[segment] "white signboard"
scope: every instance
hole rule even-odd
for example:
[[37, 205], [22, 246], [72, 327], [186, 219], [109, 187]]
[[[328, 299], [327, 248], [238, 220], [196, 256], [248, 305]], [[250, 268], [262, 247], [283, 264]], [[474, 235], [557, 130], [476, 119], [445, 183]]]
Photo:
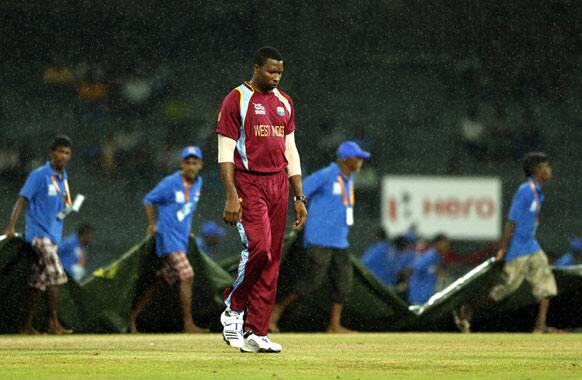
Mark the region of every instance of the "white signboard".
[[501, 183], [499, 179], [494, 177], [436, 177], [414, 176], [384, 176], [382, 186], [382, 223], [391, 238], [408, 232], [411, 227], [415, 227], [418, 235], [425, 238], [430, 238], [439, 233], [443, 233], [454, 239], [467, 240], [498, 240], [501, 235], [502, 206], [501, 193]]

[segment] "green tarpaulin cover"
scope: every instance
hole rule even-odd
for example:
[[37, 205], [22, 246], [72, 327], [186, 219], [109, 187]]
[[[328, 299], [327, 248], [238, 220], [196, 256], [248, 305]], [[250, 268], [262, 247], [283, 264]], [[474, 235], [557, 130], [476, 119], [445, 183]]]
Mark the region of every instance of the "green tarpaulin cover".
[[[354, 270], [354, 283], [344, 311], [343, 321], [346, 326], [361, 331], [455, 331], [451, 312], [460, 305], [486, 295], [491, 286], [499, 281], [500, 265], [491, 259], [478, 266], [432, 297], [426, 305], [410, 307], [391, 289], [381, 284], [355, 257], [351, 257]], [[154, 253], [153, 239], [149, 238], [139, 243], [109, 265], [97, 270], [80, 284], [71, 280], [61, 287], [60, 317], [63, 323], [78, 332], [95, 333], [114, 333], [127, 331], [127, 316], [136, 297], [153, 281], [158, 265], [158, 259]], [[198, 250], [192, 238], [188, 255], [195, 272], [193, 288], [193, 314], [196, 324], [220, 332], [219, 316], [224, 307], [222, 296], [225, 288], [231, 285], [238, 265], [238, 256], [216, 263]], [[14, 333], [18, 331], [28, 292], [26, 283], [30, 268], [31, 248], [20, 238], [0, 238], [0, 294], [2, 305], [0, 316], [0, 333]], [[529, 285], [524, 284], [516, 293], [490, 310], [486, 310], [474, 320], [473, 329], [479, 331], [527, 331], [532, 328], [536, 310], [536, 302], [531, 295]], [[566, 269], [554, 270], [560, 294], [552, 300], [548, 320], [554, 327], [574, 329], [582, 327], [582, 265]], [[282, 331], [321, 331], [326, 328], [330, 307], [330, 287], [324, 286], [289, 308], [280, 321]], [[140, 332], [173, 332], [182, 330], [177, 284], [162, 291], [146, 309], [138, 321]], [[296, 243], [296, 237], [292, 234], [287, 237], [280, 278], [279, 293], [284, 293], [301, 273], [304, 263], [302, 250]], [[46, 329], [46, 301], [42, 301], [36, 314], [35, 325], [40, 330]]]

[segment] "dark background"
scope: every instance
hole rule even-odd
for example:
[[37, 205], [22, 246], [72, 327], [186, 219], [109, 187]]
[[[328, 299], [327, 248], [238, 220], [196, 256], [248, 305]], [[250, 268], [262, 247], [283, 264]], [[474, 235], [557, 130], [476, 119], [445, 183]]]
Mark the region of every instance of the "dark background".
[[[67, 220], [67, 233], [83, 220], [97, 226], [97, 238], [89, 257], [90, 268], [106, 264], [144, 236], [146, 220], [141, 203], [144, 194], [175, 166], [177, 149], [192, 143], [202, 146], [205, 156], [205, 186], [194, 225], [195, 233], [204, 220], [220, 220], [223, 206], [222, 188], [217, 173], [214, 127], [220, 101], [233, 87], [250, 78], [253, 53], [259, 46], [274, 45], [285, 58], [285, 73], [281, 88], [293, 97], [297, 112], [297, 139], [305, 175], [333, 161], [335, 148], [343, 139], [354, 138], [374, 154], [357, 186], [356, 224], [350, 236], [356, 255], [374, 240], [374, 231], [379, 225], [379, 180], [383, 174], [479, 175], [502, 177], [505, 209], [522, 178], [519, 160], [524, 151], [538, 149], [550, 154], [556, 179], [545, 188], [544, 221], [538, 232], [541, 243], [551, 255], [563, 254], [572, 238], [581, 234], [580, 145], [582, 141], [581, 4], [575, 1], [325, 1], [312, 4], [296, 1], [99, 1], [8, 1], [0, 4], [1, 45], [0, 140], [0, 221], [8, 224], [9, 213], [28, 171], [46, 160], [51, 137], [60, 132], [73, 137], [75, 158], [70, 164], [71, 189], [88, 197], [81, 214]], [[49, 67], [68, 67], [75, 78], [65, 84], [48, 83], [43, 77]], [[468, 143], [460, 127], [468, 117], [484, 128], [479, 142]], [[89, 100], [79, 95], [82, 83], [97, 83], [105, 87], [105, 97]], [[222, 246], [222, 256], [235, 255], [240, 247], [235, 232], [230, 230]], [[131, 100], [123, 92], [131, 80], [149, 95]], [[489, 242], [454, 242], [462, 255]], [[17, 164], [6, 165], [8, 153], [18, 154]]]

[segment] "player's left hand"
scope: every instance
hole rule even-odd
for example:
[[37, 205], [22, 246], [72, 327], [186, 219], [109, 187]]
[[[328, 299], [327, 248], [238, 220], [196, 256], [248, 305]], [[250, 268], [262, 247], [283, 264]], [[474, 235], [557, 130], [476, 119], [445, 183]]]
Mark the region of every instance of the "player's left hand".
[[296, 201], [294, 204], [295, 213], [296, 219], [295, 217], [295, 222], [292, 228], [296, 231], [298, 231], [302, 230], [305, 224], [307, 217], [308, 216], [306, 207], [304, 202], [302, 201]]

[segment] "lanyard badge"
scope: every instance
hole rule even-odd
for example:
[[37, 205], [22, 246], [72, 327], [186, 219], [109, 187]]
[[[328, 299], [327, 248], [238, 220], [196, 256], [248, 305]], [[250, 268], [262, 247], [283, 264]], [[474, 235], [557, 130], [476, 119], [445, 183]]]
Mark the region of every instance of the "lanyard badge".
[[348, 181], [349, 187], [349, 197], [346, 192], [346, 188], [345, 183], [341, 175], [338, 175], [337, 178], [341, 191], [342, 195], [343, 203], [346, 208], [346, 224], [351, 227], [354, 223], [354, 218], [353, 207], [355, 203], [355, 197], [353, 183], [354, 182]]
[[[67, 216], [73, 212], [78, 212], [85, 199], [84, 195], [78, 194], [75, 198], [74, 203], [71, 198], [71, 194], [67, 179], [64, 179], [64, 185], [65, 191], [62, 195], [65, 203], [65, 207], [62, 211], [57, 214], [57, 219], [64, 220]], [[56, 180], [55, 176], [51, 176], [51, 179], [56, 190], [59, 195], [62, 191], [57, 180]]]
[[65, 193], [63, 193], [55, 176], [51, 176], [51, 179], [56, 190], [58, 194], [62, 194], [66, 206], [71, 206], [72, 204], [69, 186], [67, 180], [65, 179], [64, 181]]
[[182, 222], [191, 212], [192, 207], [192, 203], [190, 201], [190, 190], [191, 186], [186, 180], [183, 176], [182, 179], [183, 179], [184, 193], [184, 198], [185, 202], [183, 206], [180, 210], [177, 211], [176, 216], [179, 222]]
[[531, 205], [530, 207], [530, 211], [539, 213], [541, 210], [541, 205], [537, 189], [534, 183], [531, 179], [527, 179], [530, 187], [531, 188], [534, 195], [534, 200]]

